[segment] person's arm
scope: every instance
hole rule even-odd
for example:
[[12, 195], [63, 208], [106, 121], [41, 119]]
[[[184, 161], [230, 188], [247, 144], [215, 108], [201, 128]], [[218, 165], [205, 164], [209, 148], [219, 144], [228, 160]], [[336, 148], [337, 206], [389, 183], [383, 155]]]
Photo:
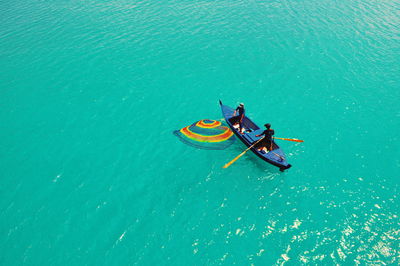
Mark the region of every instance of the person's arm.
[[264, 131], [258, 135], [256, 135], [256, 137], [263, 136], [265, 136], [266, 133], [264, 129]]

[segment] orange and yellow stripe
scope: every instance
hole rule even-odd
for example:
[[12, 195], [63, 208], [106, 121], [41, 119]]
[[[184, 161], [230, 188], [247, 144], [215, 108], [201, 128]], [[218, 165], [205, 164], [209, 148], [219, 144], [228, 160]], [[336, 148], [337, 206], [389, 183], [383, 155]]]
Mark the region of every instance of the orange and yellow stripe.
[[208, 120], [207, 118], [207, 121], [213, 121], [210, 123], [206, 123], [205, 120], [201, 120], [196, 123], [196, 126], [203, 128], [214, 128], [221, 125], [221, 122], [213, 120]]
[[229, 128], [224, 126], [220, 127], [220, 128], [224, 130], [223, 133], [216, 135], [207, 136], [192, 132], [189, 128], [191, 126], [187, 126], [179, 131], [187, 137], [194, 140], [202, 142], [221, 142], [229, 139], [233, 134], [233, 133]]

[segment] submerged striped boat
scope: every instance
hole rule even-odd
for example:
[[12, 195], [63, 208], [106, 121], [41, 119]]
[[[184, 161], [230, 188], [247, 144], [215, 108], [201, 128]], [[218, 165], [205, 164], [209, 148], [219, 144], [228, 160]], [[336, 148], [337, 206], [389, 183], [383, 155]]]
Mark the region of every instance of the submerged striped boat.
[[[238, 129], [234, 128], [231, 122], [231, 119], [235, 110], [229, 106], [223, 105], [220, 100], [220, 104], [223, 116], [225, 118], [226, 122], [230, 128], [239, 139], [248, 147], [249, 147], [259, 140], [262, 137], [256, 137], [256, 135], [261, 134], [264, 130], [260, 128], [247, 117], [245, 115], [242, 121], [242, 125], [244, 129], [244, 134], [241, 134]], [[269, 163], [278, 167], [282, 171], [291, 167], [291, 166], [287, 161], [284, 153], [276, 143], [272, 140], [273, 144], [272, 146], [272, 150], [267, 152], [263, 151], [258, 151], [255, 147], [251, 148], [251, 151], [263, 160]]]

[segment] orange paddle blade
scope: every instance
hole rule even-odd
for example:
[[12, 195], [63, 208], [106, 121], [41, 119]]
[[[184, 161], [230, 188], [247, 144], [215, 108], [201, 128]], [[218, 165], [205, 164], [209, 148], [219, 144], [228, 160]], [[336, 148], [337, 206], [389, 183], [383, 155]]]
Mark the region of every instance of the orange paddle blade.
[[285, 140], [289, 141], [298, 142], [305, 142], [303, 140], [295, 139], [286, 138], [272, 137], [275, 139]]

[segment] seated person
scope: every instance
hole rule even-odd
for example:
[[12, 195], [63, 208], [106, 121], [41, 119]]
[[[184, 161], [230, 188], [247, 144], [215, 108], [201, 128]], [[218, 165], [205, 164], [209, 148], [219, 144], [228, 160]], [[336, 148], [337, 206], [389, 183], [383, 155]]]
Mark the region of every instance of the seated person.
[[270, 152], [273, 148], [272, 136], [274, 135], [274, 130], [270, 128], [272, 126], [268, 123], [264, 125], [267, 128], [260, 134], [255, 136], [257, 137], [264, 136], [264, 137], [260, 142], [259, 141], [255, 147], [256, 148], [260, 151], [266, 149]]

